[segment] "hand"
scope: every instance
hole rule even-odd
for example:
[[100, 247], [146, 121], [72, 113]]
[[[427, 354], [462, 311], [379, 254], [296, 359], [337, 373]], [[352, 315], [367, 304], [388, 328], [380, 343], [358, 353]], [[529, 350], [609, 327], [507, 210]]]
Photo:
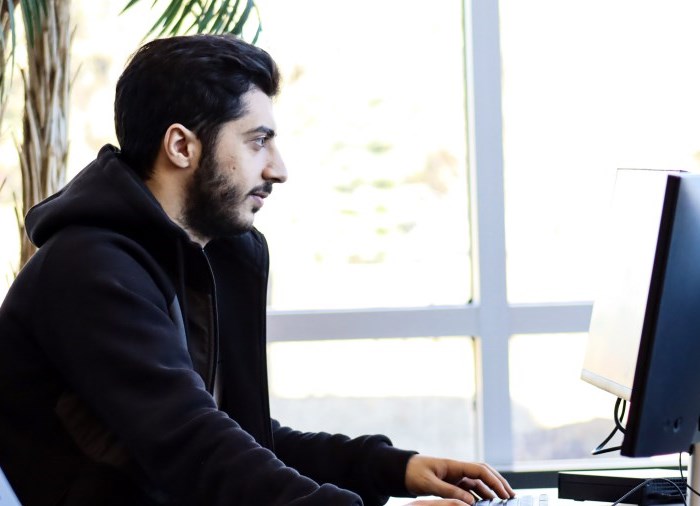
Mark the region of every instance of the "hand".
[[[406, 469], [406, 486], [409, 492], [415, 495], [433, 495], [448, 499], [457, 499], [471, 505], [476, 501], [473, 493], [484, 499], [491, 499], [497, 497], [505, 499], [516, 495], [506, 480], [495, 470], [486, 464], [462, 462], [448, 459], [441, 459], [419, 455], [415, 455], [409, 459]], [[437, 504], [460, 504], [447, 502], [443, 503], [437, 502]]]

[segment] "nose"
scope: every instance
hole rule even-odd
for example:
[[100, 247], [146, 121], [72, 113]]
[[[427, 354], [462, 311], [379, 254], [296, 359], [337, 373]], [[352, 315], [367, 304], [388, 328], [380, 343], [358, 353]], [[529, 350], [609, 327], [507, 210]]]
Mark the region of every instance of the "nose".
[[267, 180], [278, 183], [284, 183], [288, 177], [287, 169], [279, 151], [275, 150], [262, 176]]

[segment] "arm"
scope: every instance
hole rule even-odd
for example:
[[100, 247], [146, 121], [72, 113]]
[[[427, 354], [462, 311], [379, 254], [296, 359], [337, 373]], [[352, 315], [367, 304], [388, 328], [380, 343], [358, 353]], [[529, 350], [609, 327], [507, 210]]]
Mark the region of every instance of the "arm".
[[352, 490], [361, 496], [365, 505], [371, 506], [384, 504], [390, 496], [411, 496], [405, 483], [406, 464], [415, 453], [394, 448], [389, 439], [384, 436], [364, 436], [352, 439], [344, 435], [323, 433], [304, 433], [280, 426], [279, 422], [273, 421], [273, 427], [276, 453], [284, 462], [320, 483], [332, 483], [340, 487]]
[[514, 497], [515, 493], [506, 480], [495, 470], [486, 464], [464, 462], [448, 459], [435, 458], [393, 448], [386, 436], [367, 436], [351, 439], [346, 436], [323, 433], [303, 433], [284, 427], [273, 421], [276, 451], [282, 460], [321, 483], [332, 483], [357, 492], [367, 506], [384, 504], [390, 496], [400, 497], [435, 496], [445, 498], [441, 500], [417, 500], [405, 506], [474, 504], [475, 500], [474, 493], [482, 499]]

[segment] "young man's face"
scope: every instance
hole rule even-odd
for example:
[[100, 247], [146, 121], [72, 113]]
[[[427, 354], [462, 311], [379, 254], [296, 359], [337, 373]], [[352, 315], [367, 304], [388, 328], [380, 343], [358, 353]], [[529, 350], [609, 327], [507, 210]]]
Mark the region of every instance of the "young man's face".
[[214, 149], [202, 153], [199, 165], [187, 190], [184, 218], [187, 227], [202, 237], [209, 239], [236, 234], [249, 230], [253, 225], [254, 215], [263, 205], [263, 201], [271, 193], [273, 183], [283, 183], [287, 178], [287, 171], [275, 144], [275, 127], [271, 98], [256, 88], [252, 88], [243, 98], [246, 112], [241, 118], [222, 124]]

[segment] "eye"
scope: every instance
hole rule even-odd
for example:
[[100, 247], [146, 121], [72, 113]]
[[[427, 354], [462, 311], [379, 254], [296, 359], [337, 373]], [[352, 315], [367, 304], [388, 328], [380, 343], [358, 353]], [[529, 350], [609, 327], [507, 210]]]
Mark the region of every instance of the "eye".
[[260, 148], [265, 147], [265, 146], [270, 137], [267, 136], [262, 136], [260, 137], [256, 138], [252, 141]]

